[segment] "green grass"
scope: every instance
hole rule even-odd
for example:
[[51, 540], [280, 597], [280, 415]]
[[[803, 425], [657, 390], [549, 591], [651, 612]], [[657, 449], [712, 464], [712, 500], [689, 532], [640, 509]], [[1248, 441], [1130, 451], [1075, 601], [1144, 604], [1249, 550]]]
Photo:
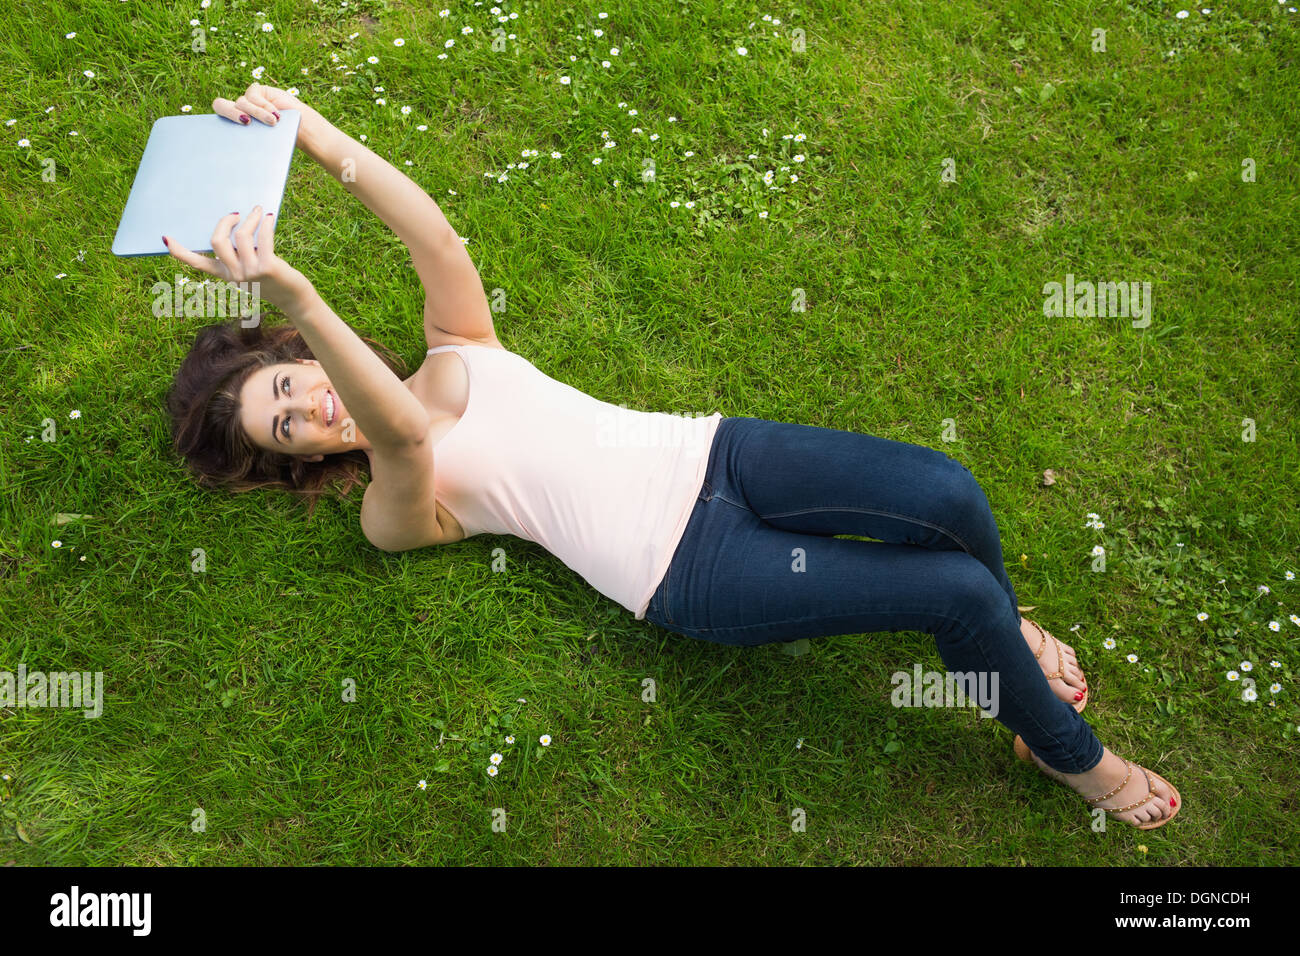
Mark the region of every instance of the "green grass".
[[[104, 671], [107, 702], [99, 720], [64, 710], [0, 709], [0, 864], [592, 863], [1269, 864], [1300, 860], [1295, 779], [1298, 585], [1283, 575], [1297, 566], [1297, 107], [1294, 88], [1300, 16], [1270, 1], [1199, 8], [1149, 2], [920, 3], [502, 3], [518, 41], [494, 54], [487, 7], [370, 2], [161, 4], [4, 1], [0, 95], [4, 242], [0, 244], [0, 669]], [[172, 259], [116, 259], [108, 249], [152, 120], [243, 93], [257, 65], [428, 189], [469, 245], [487, 290], [506, 289], [499, 338], [550, 375], [601, 399], [647, 410], [749, 416], [847, 429], [941, 448], [970, 467], [990, 497], [1017, 593], [1043, 625], [1076, 647], [1095, 696], [1086, 715], [1106, 745], [1163, 773], [1182, 790], [1186, 811], [1154, 834], [1116, 824], [1094, 834], [1083, 802], [1013, 758], [1008, 731], [968, 710], [894, 710], [890, 673], [941, 664], [928, 634], [845, 635], [813, 641], [806, 655], [706, 645], [635, 620], [531, 542], [487, 536], [394, 557], [368, 547], [358, 527], [359, 496], [323, 504], [312, 520], [280, 493], [227, 496], [199, 491], [169, 451], [162, 395], [202, 319], [151, 318], [149, 286], [177, 273]], [[399, 240], [304, 156], [296, 158], [276, 245], [353, 327], [420, 361], [422, 290]], [[1066, 277], [1153, 283], [1153, 320], [1044, 317], [1042, 287]], [[1247, 704], [1225, 671], [1252, 660], [1261, 700]], [[218, 27], [201, 54], [190, 50], [190, 17]], [[1093, 545], [1107, 548], [1106, 572], [1091, 571]], [[1107, 29], [1106, 53], [1091, 51], [1093, 27]], [[791, 832], [794, 807], [808, 812], [807, 833]], [[191, 573], [192, 549], [205, 549], [206, 573]], [[505, 754], [498, 777], [484, 773], [493, 750]], [[496, 181], [529, 148], [541, 156]], [[656, 182], [640, 182], [645, 157], [656, 159]], [[806, 31], [806, 51], [791, 50], [790, 28]], [[54, 527], [55, 513], [91, 515]]]

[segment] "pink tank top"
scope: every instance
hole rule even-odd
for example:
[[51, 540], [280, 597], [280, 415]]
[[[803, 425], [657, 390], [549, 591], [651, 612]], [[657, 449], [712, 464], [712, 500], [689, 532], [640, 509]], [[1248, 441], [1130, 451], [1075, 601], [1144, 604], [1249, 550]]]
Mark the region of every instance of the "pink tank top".
[[463, 527], [467, 537], [485, 533], [514, 535], [541, 545], [603, 594], [643, 619], [651, 597], [665, 574], [703, 484], [711, 443], [722, 414], [694, 417], [636, 411], [607, 403], [550, 378], [517, 353], [479, 345], [444, 345], [427, 353], [454, 350], [467, 365], [469, 397], [462, 417], [433, 448], [435, 496]]

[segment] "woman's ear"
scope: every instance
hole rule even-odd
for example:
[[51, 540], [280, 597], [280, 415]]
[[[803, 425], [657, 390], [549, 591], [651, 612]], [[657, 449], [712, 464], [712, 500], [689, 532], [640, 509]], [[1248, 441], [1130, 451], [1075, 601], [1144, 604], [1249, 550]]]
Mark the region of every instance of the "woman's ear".
[[322, 454], [317, 454], [306, 458], [305, 461], [312, 463], [323, 461], [324, 457]]
[[321, 363], [317, 360], [313, 359], [301, 359], [297, 360], [304, 364], [310, 364], [315, 366], [320, 367]]

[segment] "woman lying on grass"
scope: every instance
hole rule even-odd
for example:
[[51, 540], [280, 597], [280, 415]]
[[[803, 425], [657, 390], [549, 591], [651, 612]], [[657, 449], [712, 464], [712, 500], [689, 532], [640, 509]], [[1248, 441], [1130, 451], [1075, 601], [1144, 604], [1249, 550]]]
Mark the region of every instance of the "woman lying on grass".
[[998, 529], [982, 489], [964, 466], [935, 449], [838, 430], [748, 418], [687, 418], [615, 407], [553, 380], [499, 342], [477, 270], [434, 200], [401, 172], [282, 90], [254, 84], [236, 101], [215, 99], [214, 112], [240, 123], [277, 123], [279, 109], [301, 110], [298, 144], [397, 233], [407, 246], [426, 291], [423, 328], [430, 352], [415, 375], [403, 380], [398, 365], [333, 313], [305, 277], [274, 254], [274, 225], [258, 208], [216, 223], [210, 259], [168, 242], [174, 258], [220, 280], [259, 283], [262, 296], [289, 315], [292, 325], [243, 329], [237, 321], [203, 328], [175, 379], [168, 401], [176, 447], [205, 485], [236, 490], [278, 486], [314, 498], [328, 481], [371, 470], [359, 517], [370, 543], [389, 553], [450, 543], [481, 533], [510, 534], [538, 543], [638, 618], [695, 639], [748, 646], [825, 635], [912, 630], [933, 633], [948, 672], [997, 676], [996, 718], [1017, 734], [1016, 753], [1120, 820], [1150, 830], [1176, 816], [1182, 799], [1165, 779], [1108, 751], [1080, 715], [1089, 692], [1073, 650], [1019, 615], [1016, 595], [1004, 569]]

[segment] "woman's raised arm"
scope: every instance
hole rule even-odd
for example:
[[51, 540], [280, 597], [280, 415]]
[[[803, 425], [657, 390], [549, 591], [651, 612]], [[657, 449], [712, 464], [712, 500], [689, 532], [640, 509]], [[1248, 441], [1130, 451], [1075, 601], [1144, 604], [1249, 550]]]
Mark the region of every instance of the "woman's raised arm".
[[490, 309], [479, 274], [458, 235], [432, 197], [397, 168], [308, 108], [303, 110], [298, 144], [343, 186], [388, 225], [406, 245], [426, 293], [424, 313], [425, 337], [431, 346], [436, 335], [444, 333], [498, 344]]

